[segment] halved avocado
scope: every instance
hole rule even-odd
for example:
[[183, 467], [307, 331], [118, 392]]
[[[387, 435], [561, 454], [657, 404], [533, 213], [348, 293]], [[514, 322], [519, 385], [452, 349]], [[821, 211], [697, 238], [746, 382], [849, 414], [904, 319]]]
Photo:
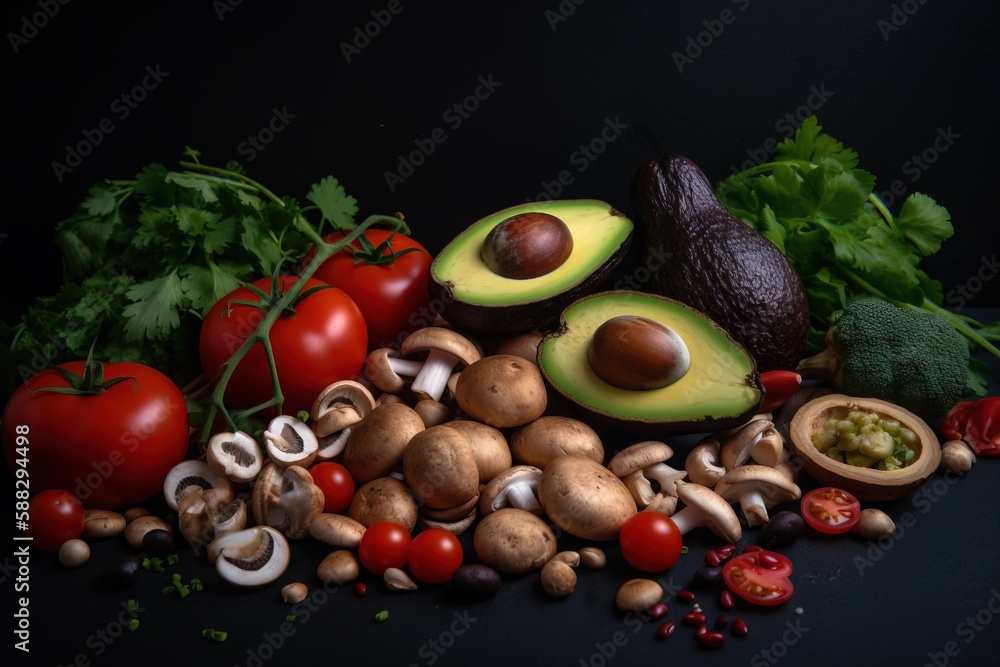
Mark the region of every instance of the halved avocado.
[[[503, 335], [545, 328], [555, 324], [562, 310], [574, 300], [597, 289], [625, 256], [632, 238], [633, 222], [605, 202], [594, 200], [557, 200], [521, 205], [501, 210], [474, 223], [454, 239], [437, 255], [430, 269], [431, 294], [443, 304], [442, 317], [451, 324], [472, 333]], [[509, 219], [526, 213], [542, 213], [554, 216], [564, 223], [572, 239], [572, 248], [567, 258], [557, 267], [543, 275], [527, 278], [510, 278], [496, 273], [482, 257], [483, 246], [490, 232]]]
[[[715, 431], [741, 425], [755, 415], [763, 400], [764, 392], [754, 360], [729, 334], [705, 315], [676, 300], [636, 291], [605, 291], [579, 299], [564, 310], [559, 329], [545, 336], [539, 346], [538, 363], [544, 377], [552, 387], [589, 416], [606, 425], [635, 432], [697, 433]], [[602, 324], [617, 317], [644, 318], [665, 326], [677, 334], [686, 346], [691, 361], [687, 372], [670, 384], [656, 389], [624, 389], [604, 381], [591, 366], [589, 353], [594, 334]]]

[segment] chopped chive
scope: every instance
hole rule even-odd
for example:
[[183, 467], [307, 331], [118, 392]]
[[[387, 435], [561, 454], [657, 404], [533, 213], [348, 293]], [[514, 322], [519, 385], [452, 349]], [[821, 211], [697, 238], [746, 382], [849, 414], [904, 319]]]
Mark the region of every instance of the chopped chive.
[[301, 410], [295, 415], [299, 420], [303, 422], [307, 422], [310, 418], [310, 413], [305, 410]]
[[127, 626], [129, 631], [134, 631], [138, 628], [139, 624], [139, 619], [135, 618], [132, 618]]
[[681, 554], [687, 554], [689, 550], [688, 546], [682, 546], [681, 550]]
[[167, 560], [168, 565], [173, 565], [177, 563], [179, 559], [179, 557], [175, 554], [172, 554], [168, 555]]
[[380, 623], [388, 619], [389, 613], [387, 610], [381, 610], [375, 614], [374, 619], [375, 621]]
[[211, 638], [216, 641], [219, 642], [225, 641], [227, 639], [228, 633], [224, 631], [216, 631], [212, 633]]
[[139, 607], [138, 603], [136, 599], [129, 599], [126, 604], [128, 610], [132, 611], [138, 609]]
[[287, 615], [284, 619], [288, 622], [294, 622], [296, 618], [296, 616], [294, 615]]
[[162, 587], [162, 593], [165, 595], [169, 594], [175, 591], [177, 589], [173, 586]]

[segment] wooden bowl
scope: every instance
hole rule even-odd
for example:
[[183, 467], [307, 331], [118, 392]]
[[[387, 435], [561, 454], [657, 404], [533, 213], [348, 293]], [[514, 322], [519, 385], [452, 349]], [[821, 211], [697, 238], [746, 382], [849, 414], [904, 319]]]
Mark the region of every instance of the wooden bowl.
[[[918, 489], [938, 467], [941, 457], [941, 447], [936, 434], [924, 421], [912, 413], [891, 403], [876, 399], [851, 397], [841, 394], [829, 394], [808, 402], [797, 411], [790, 424], [790, 441], [800, 465], [807, 474], [820, 484], [840, 488], [851, 493], [861, 500], [878, 502], [900, 498]], [[812, 443], [812, 434], [821, 429], [828, 419], [844, 419], [852, 409], [878, 413], [882, 417], [899, 421], [902, 426], [917, 434], [917, 442], [909, 446], [915, 453], [915, 459], [911, 464], [899, 470], [889, 471], [858, 467], [836, 461], [818, 451]]]

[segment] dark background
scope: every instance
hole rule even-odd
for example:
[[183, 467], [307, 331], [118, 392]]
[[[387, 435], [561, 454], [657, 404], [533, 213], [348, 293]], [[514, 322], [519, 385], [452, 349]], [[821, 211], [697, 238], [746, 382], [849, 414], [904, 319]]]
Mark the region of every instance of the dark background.
[[[19, 289], [4, 295], [5, 315], [21, 311], [32, 297], [53, 291], [61, 275], [50, 229], [80, 202], [91, 184], [103, 178], [129, 178], [151, 161], [174, 166], [186, 144], [201, 150], [204, 162], [223, 165], [234, 159], [274, 192], [301, 198], [318, 179], [333, 174], [360, 202], [361, 214], [402, 212], [432, 253], [484, 214], [551, 192], [564, 169], [572, 180], [556, 197], [602, 199], [630, 214], [627, 183], [639, 163], [671, 153], [687, 154], [715, 181], [749, 161], [759, 161], [812, 107], [828, 132], [859, 152], [862, 166], [878, 176], [877, 191], [925, 192], [951, 211], [956, 235], [922, 266], [950, 291], [980, 285], [964, 307], [1000, 307], [994, 263], [996, 166], [997, 4], [989, 2], [770, 2], [612, 3], [602, 0], [470, 4], [400, 0], [401, 10], [347, 61], [341, 48], [390, 3], [284, 3], [94, 4], [41, 2], [11, 4], [4, 9], [6, 211], [0, 226], [0, 264]], [[967, 617], [992, 620], [1000, 609], [1000, 553], [995, 466], [983, 460], [966, 481], [927, 487], [925, 494], [883, 505], [896, 520], [915, 519], [898, 540], [874, 547], [852, 538], [806, 537], [787, 551], [796, 563], [797, 599], [775, 610], [739, 608], [752, 633], [717, 652], [698, 650], [684, 626], [669, 643], [654, 639], [655, 623], [638, 624], [613, 610], [613, 591], [632, 573], [608, 545], [612, 563], [603, 573], [582, 573], [577, 593], [562, 602], [544, 598], [533, 576], [506, 580], [501, 596], [480, 605], [459, 604], [440, 588], [406, 596], [385, 594], [374, 581], [366, 599], [339, 590], [263, 664], [344, 660], [348, 664], [486, 665], [517, 659], [527, 664], [595, 665], [675, 660], [758, 665], [872, 663], [877, 652], [886, 665], [994, 665], [1000, 650], [995, 626], [968, 633]], [[246, 664], [289, 613], [273, 588], [247, 593], [227, 589], [194, 554], [183, 553], [179, 571], [209, 582], [207, 591], [181, 601], [160, 595], [160, 581], [146, 573], [136, 589], [119, 594], [102, 588], [96, 574], [124, 550], [118, 540], [94, 544], [95, 559], [84, 571], [68, 572], [40, 553], [32, 559], [32, 664], [67, 664], [80, 654], [94, 664], [163, 664], [207, 657], [222, 664]], [[73, 171], [57, 179], [52, 166], [107, 117], [115, 127]], [[447, 137], [404, 182], [391, 189], [384, 176], [440, 127]], [[106, 644], [92, 637], [108, 628], [127, 597], [137, 597], [144, 608], [139, 630]], [[668, 588], [685, 587], [713, 540], [708, 533], [689, 536], [690, 555], [662, 577]], [[149, 67], [166, 75], [124, 119], [114, 101], [143, 81]], [[288, 115], [287, 125], [254, 157], [242, 143], [268, 126], [277, 109]], [[311, 583], [322, 549], [305, 546], [282, 583], [299, 578]], [[447, 111], [475, 93], [481, 77], [496, 87], [459, 126]], [[600, 136], [610, 120], [620, 130], [602, 154], [585, 162], [575, 152]], [[228, 628], [231, 639], [217, 646], [200, 638], [203, 627]], [[465, 633], [449, 635], [456, 614], [475, 618]], [[8, 555], [0, 579], [13, 589], [14, 575]], [[389, 622], [370, 622], [378, 609], [390, 610]], [[702, 604], [715, 612], [714, 597], [703, 596]], [[669, 599], [673, 621], [683, 608]], [[878, 559], [859, 570], [856, 558]]]

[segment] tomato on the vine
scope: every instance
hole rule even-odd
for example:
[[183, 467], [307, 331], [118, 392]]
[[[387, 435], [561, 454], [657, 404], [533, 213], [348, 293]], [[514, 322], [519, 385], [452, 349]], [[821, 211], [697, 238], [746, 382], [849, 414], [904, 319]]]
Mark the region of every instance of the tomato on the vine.
[[860, 504], [856, 497], [846, 491], [833, 487], [821, 487], [813, 490], [805, 494], [801, 500], [800, 507], [802, 516], [806, 523], [819, 532], [830, 534], [838, 534], [850, 531], [858, 521], [860, 517]]
[[619, 532], [619, 540], [622, 554], [628, 563], [637, 569], [647, 572], [658, 572], [668, 569], [676, 563], [682, 551], [682, 537], [679, 529], [671, 518], [658, 512], [642, 511], [634, 514], [625, 521]]
[[438, 584], [450, 581], [456, 570], [463, 565], [464, 553], [460, 541], [454, 534], [441, 528], [427, 528], [416, 535], [413, 539], [408, 552], [407, 564], [411, 574], [420, 581], [430, 584]]
[[[423, 245], [412, 238], [396, 231], [372, 227], [364, 231], [363, 236], [339, 253], [327, 259], [314, 274], [315, 278], [343, 289], [359, 306], [367, 323], [370, 348], [387, 347], [401, 342], [400, 337], [416, 329], [430, 325], [434, 315], [429, 310], [429, 269], [433, 258]], [[325, 241], [333, 243], [343, 240], [345, 232], [339, 231], [324, 236]], [[303, 266], [307, 265], [315, 253], [314, 249], [305, 255]]]
[[765, 550], [745, 551], [726, 562], [723, 567], [723, 580], [731, 591], [742, 598], [755, 604], [769, 606], [781, 604], [789, 599], [795, 590], [789, 577], [793, 569], [790, 560], [782, 554]]
[[383, 520], [374, 523], [368, 527], [362, 537], [358, 547], [358, 556], [361, 563], [367, 570], [373, 574], [381, 576], [388, 567], [401, 568], [407, 563], [408, 552], [412, 542], [412, 537], [410, 533], [404, 526], [391, 521]]
[[[7, 464], [15, 471], [25, 459], [32, 492], [59, 488], [73, 493], [88, 507], [115, 509], [137, 504], [161, 494], [164, 477], [187, 453], [190, 434], [186, 402], [179, 388], [164, 373], [145, 365], [131, 362], [109, 363], [74, 361], [41, 372], [27, 379], [11, 396], [4, 411], [0, 432]], [[84, 392], [89, 377], [91, 393], [68, 393], [76, 382]]]
[[[284, 400], [281, 412], [293, 415], [302, 410], [309, 410], [320, 392], [335, 381], [355, 378], [361, 371], [367, 352], [367, 330], [361, 310], [344, 291], [310, 277], [299, 294], [305, 297], [293, 306], [294, 313], [283, 313], [274, 323], [269, 333], [277, 374]], [[224, 297], [210, 309], [202, 325], [199, 342], [200, 359], [205, 375], [214, 380], [221, 374], [224, 365], [248, 337], [255, 331], [265, 314], [261, 308], [233, 302], [239, 300], [261, 303], [261, 299], [246, 287], [240, 287]], [[263, 346], [255, 344], [237, 366], [225, 388], [224, 401], [235, 408], [251, 408], [269, 400], [273, 394], [271, 376]], [[297, 276], [279, 276], [278, 289], [285, 294], [296, 280]], [[254, 281], [253, 286], [265, 292], [271, 291], [272, 278]], [[320, 286], [327, 286], [308, 294], [309, 290]]]
[[35, 495], [29, 502], [28, 534], [32, 539], [32, 545], [46, 551], [56, 551], [64, 542], [81, 537], [85, 521], [85, 510], [79, 499], [70, 492], [60, 489], [47, 489]]
[[340, 513], [348, 508], [355, 494], [355, 483], [348, 469], [341, 464], [333, 461], [327, 461], [311, 465], [308, 469], [315, 483], [324, 493], [325, 502], [323, 511], [327, 513]]

